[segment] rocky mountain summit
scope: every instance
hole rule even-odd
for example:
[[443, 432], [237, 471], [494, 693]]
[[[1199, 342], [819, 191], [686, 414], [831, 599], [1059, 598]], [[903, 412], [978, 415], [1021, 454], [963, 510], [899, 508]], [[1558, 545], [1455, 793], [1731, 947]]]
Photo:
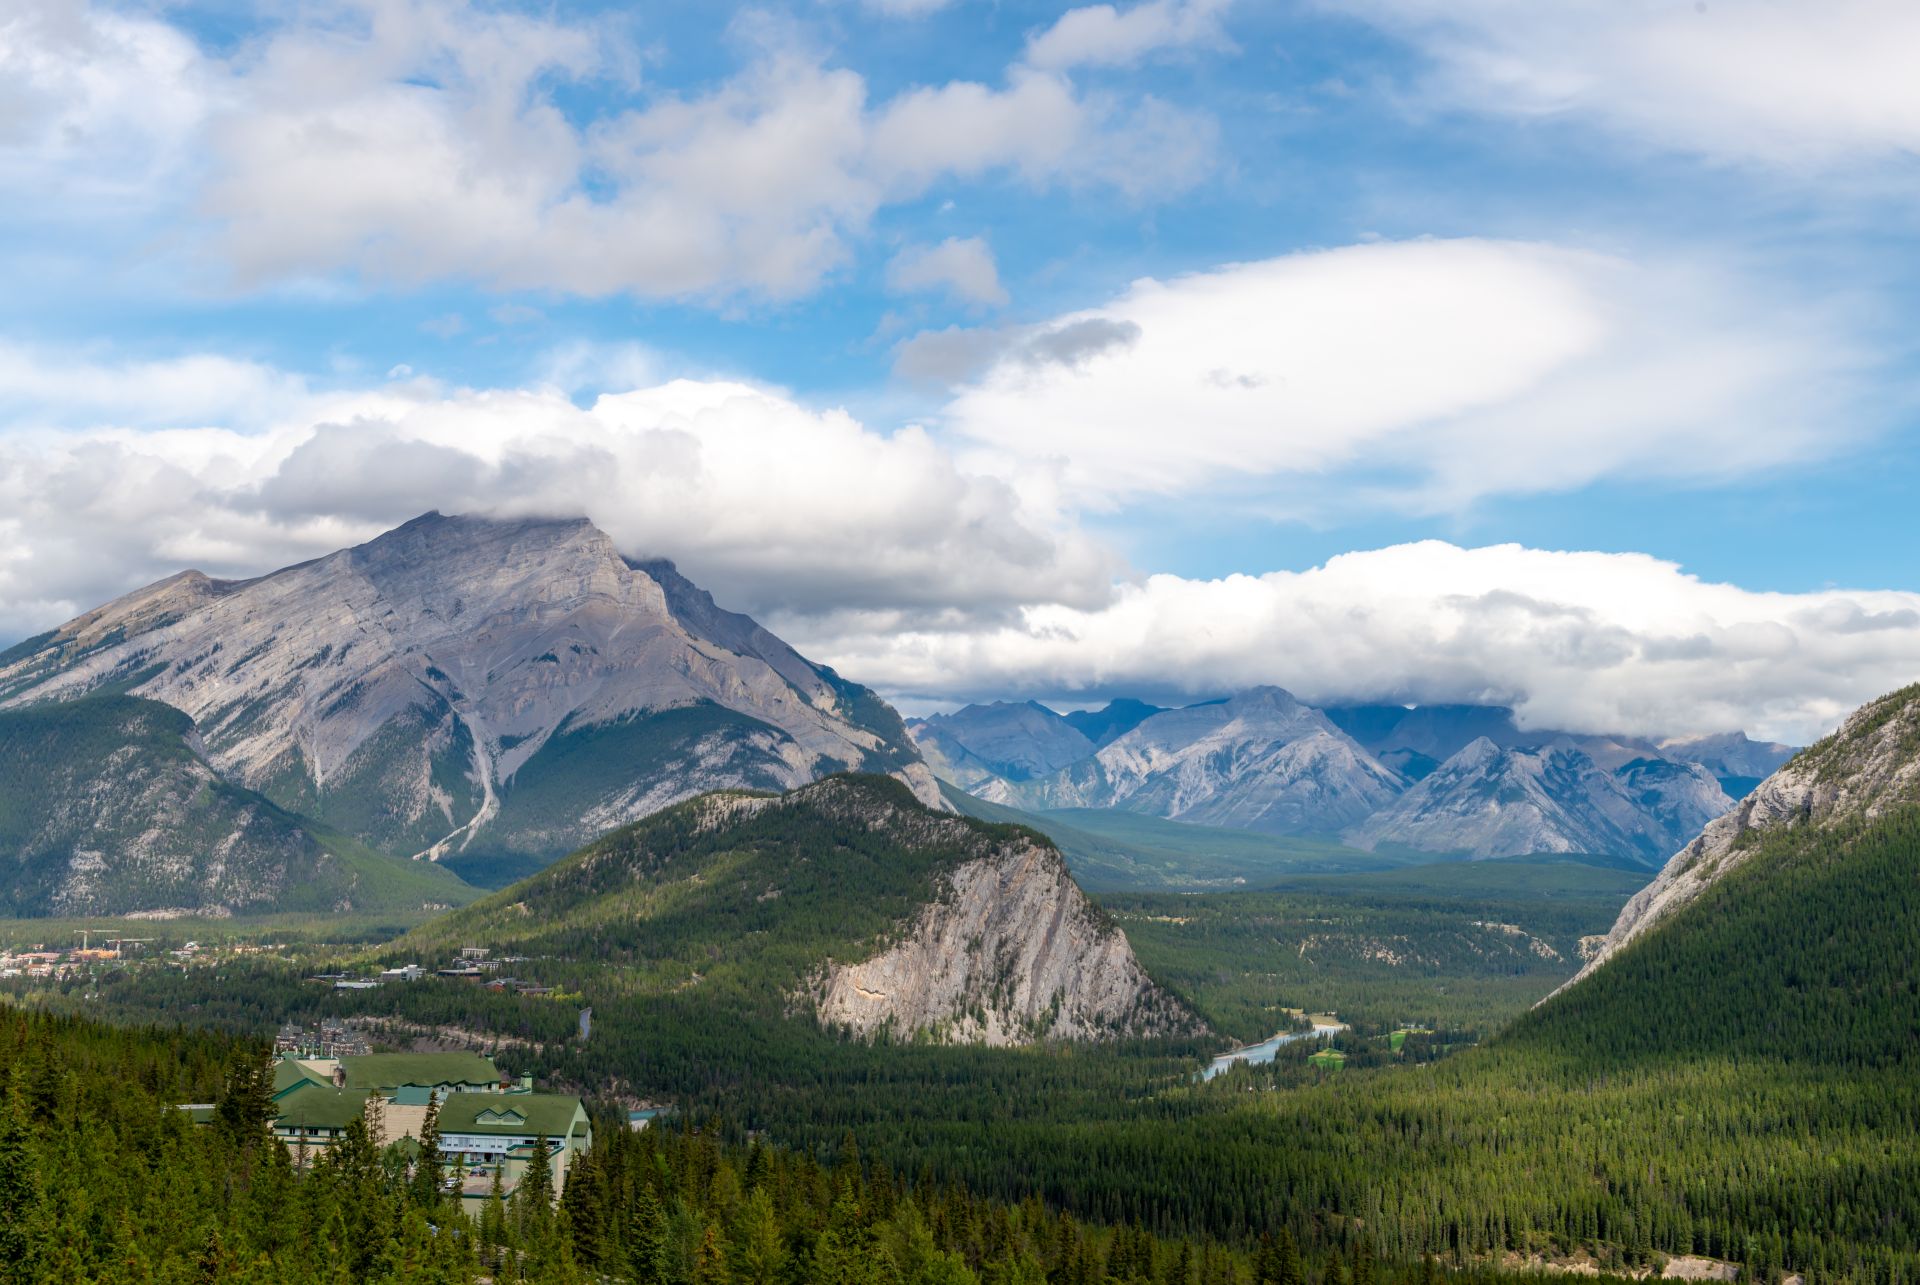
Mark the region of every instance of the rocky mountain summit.
[[1685, 909], [1758, 854], [1769, 836], [1786, 833], [1836, 833], [1871, 822], [1920, 802], [1920, 684], [1890, 694], [1855, 711], [1834, 734], [1798, 754], [1668, 860], [1655, 880], [1627, 903], [1610, 932], [1568, 987], [1593, 974], [1632, 942]]
[[846, 768], [897, 772], [932, 803], [939, 795], [895, 712], [875, 695], [806, 660], [746, 617], [722, 610], [667, 563], [631, 561], [586, 520], [455, 518], [431, 512], [367, 543], [252, 580], [223, 582], [189, 571], [135, 592], [0, 655], [0, 704], [11, 708], [117, 690], [169, 705], [189, 716], [206, 761], [223, 779], [392, 855], [543, 862], [603, 831], [697, 793], [729, 785], [782, 790]]
[[1034, 701], [971, 705], [954, 714], [938, 715], [909, 723], [909, 731], [917, 747], [941, 775], [969, 789], [997, 778], [1018, 782], [1048, 774], [1093, 753], [1096, 745], [1060, 715]]

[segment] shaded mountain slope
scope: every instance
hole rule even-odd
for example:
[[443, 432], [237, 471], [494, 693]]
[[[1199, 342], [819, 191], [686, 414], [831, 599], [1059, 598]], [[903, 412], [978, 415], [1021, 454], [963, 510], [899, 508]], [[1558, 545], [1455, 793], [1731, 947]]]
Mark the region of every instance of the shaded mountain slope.
[[170, 706], [118, 695], [0, 712], [0, 917], [176, 911], [216, 915], [253, 910], [310, 911], [380, 910], [465, 903], [476, 894], [446, 870], [376, 855], [357, 842], [311, 825], [256, 793], [223, 781], [195, 752], [191, 720]]

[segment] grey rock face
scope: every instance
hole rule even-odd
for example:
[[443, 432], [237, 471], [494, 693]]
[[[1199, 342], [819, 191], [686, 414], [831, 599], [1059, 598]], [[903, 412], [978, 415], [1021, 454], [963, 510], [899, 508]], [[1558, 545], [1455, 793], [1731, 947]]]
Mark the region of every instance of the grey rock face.
[[1276, 687], [1252, 689], [1226, 701], [1165, 711], [1148, 718], [1094, 755], [1051, 776], [1006, 790], [1004, 801], [1031, 808], [1116, 808], [1200, 823], [1279, 833], [1328, 832], [1371, 815], [1400, 792], [1403, 782], [1322, 715]]
[[1348, 841], [1369, 849], [1385, 844], [1487, 857], [1547, 852], [1634, 855], [1651, 866], [1681, 837], [1731, 804], [1711, 775], [1698, 766], [1657, 759], [1634, 759], [1609, 772], [1582, 746], [1566, 738], [1540, 748], [1502, 748], [1484, 736], [1459, 751], [1389, 806], [1347, 832]]
[[1856, 710], [1833, 736], [1803, 751], [1771, 775], [1731, 810], [1711, 822], [1667, 862], [1656, 879], [1626, 904], [1611, 930], [1568, 986], [1578, 983], [1639, 936], [1689, 903], [1751, 856], [1758, 846], [1748, 841], [1754, 833], [1791, 825], [1827, 828], [1857, 820], [1872, 820], [1890, 809], [1920, 800], [1920, 685], [1891, 694]]
[[[226, 778], [258, 790], [291, 809], [317, 816], [387, 851], [442, 857], [512, 829], [515, 802], [540, 796], [528, 833], [555, 855], [603, 828], [698, 791], [731, 785], [787, 787], [839, 769], [899, 770], [918, 761], [896, 716], [872, 694], [809, 662], [745, 617], [722, 611], [665, 563], [627, 563], [605, 535], [583, 520], [495, 520], [425, 515], [369, 543], [247, 582], [215, 582], [190, 571], [84, 615], [0, 666], [0, 701], [10, 704], [76, 697], [112, 683], [191, 715], [210, 763]], [[565, 772], [531, 770], [542, 754], [593, 767], [591, 797], [578, 797]], [[529, 776], [543, 778], [542, 791], [519, 789]]]
[[[947, 1042], [1016, 1045], [1043, 1039], [1089, 1040], [1202, 1031], [1203, 1023], [1145, 974], [1120, 930], [1098, 912], [1074, 884], [1057, 850], [1022, 839], [987, 847], [943, 876], [938, 896], [902, 927], [894, 944], [862, 962], [828, 964], [814, 980], [811, 998], [820, 1022], [870, 1036], [886, 1029], [898, 1036], [926, 1033]], [[978, 844], [960, 820], [930, 821], [942, 829], [939, 841]]]

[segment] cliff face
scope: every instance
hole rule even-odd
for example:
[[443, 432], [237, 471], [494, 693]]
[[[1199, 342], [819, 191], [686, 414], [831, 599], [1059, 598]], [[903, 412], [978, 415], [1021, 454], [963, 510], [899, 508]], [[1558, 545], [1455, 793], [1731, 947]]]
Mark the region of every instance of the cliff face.
[[1627, 945], [1686, 906], [1756, 852], [1758, 834], [1781, 827], [1802, 826], [1823, 829], [1877, 818], [1891, 808], [1920, 801], [1920, 684], [1879, 699], [1854, 712], [1834, 735], [1805, 750], [1771, 775], [1727, 813], [1712, 822], [1669, 860], [1656, 879], [1627, 903], [1613, 927], [1569, 987], [1593, 973]]
[[1020, 840], [962, 865], [944, 877], [939, 895], [905, 929], [899, 942], [861, 963], [831, 963], [816, 980], [815, 1004], [820, 1021], [870, 1036], [884, 1030], [900, 1035], [927, 1033], [951, 1042], [1014, 1045], [1042, 1038], [1080, 1040], [1199, 1031], [1200, 1025], [1185, 1007], [1146, 977], [1124, 936], [1092, 907], [1069, 876], [1056, 850]]
[[[492, 846], [551, 858], [605, 828], [695, 793], [728, 786], [786, 789], [835, 770], [903, 770], [919, 760], [896, 714], [871, 693], [808, 661], [745, 617], [724, 611], [665, 563], [630, 563], [585, 520], [498, 520], [427, 515], [367, 543], [248, 582], [217, 582], [189, 572], [113, 602], [0, 657], [0, 701], [17, 706], [116, 688], [176, 707], [193, 719], [209, 763], [224, 777], [392, 854], [440, 857]], [[931, 780], [921, 771], [908, 782], [934, 802]]]

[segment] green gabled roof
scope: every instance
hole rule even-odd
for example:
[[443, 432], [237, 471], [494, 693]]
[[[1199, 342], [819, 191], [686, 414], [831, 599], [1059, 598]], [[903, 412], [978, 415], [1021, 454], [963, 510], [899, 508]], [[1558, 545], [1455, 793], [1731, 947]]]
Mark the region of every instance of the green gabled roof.
[[311, 1071], [295, 1060], [284, 1059], [275, 1063], [272, 1096], [277, 1100], [303, 1085], [327, 1086], [331, 1083], [329, 1079]]
[[543, 1133], [553, 1140], [562, 1140], [572, 1132], [576, 1117], [582, 1110], [580, 1099], [574, 1096], [542, 1093], [505, 1094], [460, 1092], [448, 1095], [442, 1102], [438, 1122], [441, 1133], [486, 1134], [532, 1137]]
[[427, 1086], [450, 1085], [498, 1085], [499, 1073], [490, 1059], [474, 1053], [445, 1053], [441, 1054], [373, 1054], [349, 1056], [340, 1059], [349, 1089], [390, 1091], [405, 1085]]
[[275, 1119], [276, 1127], [310, 1128], [314, 1127], [339, 1129], [362, 1114], [368, 1094], [347, 1089], [315, 1086], [295, 1093], [277, 1103], [281, 1113]]

